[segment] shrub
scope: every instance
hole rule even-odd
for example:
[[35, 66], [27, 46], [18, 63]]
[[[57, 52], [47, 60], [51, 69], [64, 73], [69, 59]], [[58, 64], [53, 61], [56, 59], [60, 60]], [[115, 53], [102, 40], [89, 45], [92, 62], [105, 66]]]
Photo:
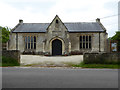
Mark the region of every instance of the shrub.
[[25, 51], [21, 54], [26, 55], [36, 55], [35, 51]]
[[82, 55], [84, 53], [80, 51], [71, 51], [71, 53], [69, 54], [74, 55]]
[[20, 65], [17, 60], [13, 59], [14, 58], [2, 56], [2, 66], [19, 66]]

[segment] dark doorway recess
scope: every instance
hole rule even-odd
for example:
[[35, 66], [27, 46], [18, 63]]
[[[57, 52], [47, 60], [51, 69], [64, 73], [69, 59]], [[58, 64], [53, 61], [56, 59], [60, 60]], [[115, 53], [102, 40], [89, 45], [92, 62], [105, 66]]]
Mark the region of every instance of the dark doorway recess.
[[52, 55], [54, 56], [58, 55], [62, 55], [62, 42], [60, 40], [56, 39], [53, 41], [52, 42]]

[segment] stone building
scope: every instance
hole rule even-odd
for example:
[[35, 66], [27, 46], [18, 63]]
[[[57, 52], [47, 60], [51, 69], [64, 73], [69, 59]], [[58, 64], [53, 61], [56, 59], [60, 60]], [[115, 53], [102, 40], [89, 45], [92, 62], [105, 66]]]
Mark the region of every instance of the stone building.
[[10, 35], [10, 39], [8, 43], [8, 49], [11, 50], [20, 50], [21, 53], [28, 52], [35, 52], [39, 54], [58, 55], [71, 54], [69, 53], [80, 52], [82, 53], [87, 52], [106, 52], [107, 50], [107, 35], [106, 30], [102, 24], [101, 25], [100, 19], [96, 19], [96, 22], [77, 22], [63, 23], [60, 18], [56, 15], [52, 22], [50, 23], [23, 23], [23, 20], [19, 20], [19, 22], [12, 30]]

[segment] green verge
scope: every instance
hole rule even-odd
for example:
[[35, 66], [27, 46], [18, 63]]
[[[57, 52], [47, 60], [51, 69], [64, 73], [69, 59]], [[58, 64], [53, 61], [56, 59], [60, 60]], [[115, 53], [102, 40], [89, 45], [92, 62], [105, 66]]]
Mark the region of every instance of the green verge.
[[14, 58], [2, 56], [2, 65], [0, 65], [4, 67], [11, 66], [19, 66], [20, 64], [16, 61], [18, 60], [12, 59]]
[[83, 62], [82, 62], [78, 65], [73, 65], [71, 66], [76, 67], [89, 68], [107, 68], [116, 69], [120, 69], [120, 65], [116, 64], [86, 64]]

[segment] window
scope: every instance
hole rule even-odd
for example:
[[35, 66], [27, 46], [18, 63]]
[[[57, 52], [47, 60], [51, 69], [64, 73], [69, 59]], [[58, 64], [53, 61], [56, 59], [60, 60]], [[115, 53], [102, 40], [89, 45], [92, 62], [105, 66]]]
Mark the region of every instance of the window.
[[36, 49], [36, 37], [34, 35], [34, 49]]
[[82, 36], [80, 36], [80, 49], [82, 49]]
[[27, 48], [27, 37], [25, 37], [25, 48]]
[[31, 49], [33, 49], [33, 37], [31, 37]]
[[89, 36], [89, 48], [91, 48], [91, 36]]
[[88, 43], [86, 43], [86, 49], [88, 49]]
[[55, 27], [58, 28], [59, 28], [59, 22], [56, 18], [56, 20], [55, 23], [56, 21]]
[[28, 49], [30, 49], [30, 36], [28, 36]]
[[57, 25], [58, 24], [58, 20], [56, 20]]
[[36, 37], [34, 36], [25, 36], [25, 49], [36, 49]]
[[88, 41], [88, 36], [86, 36], [86, 41]]
[[91, 36], [87, 35], [82, 35], [84, 36], [80, 36], [80, 49], [91, 49]]

